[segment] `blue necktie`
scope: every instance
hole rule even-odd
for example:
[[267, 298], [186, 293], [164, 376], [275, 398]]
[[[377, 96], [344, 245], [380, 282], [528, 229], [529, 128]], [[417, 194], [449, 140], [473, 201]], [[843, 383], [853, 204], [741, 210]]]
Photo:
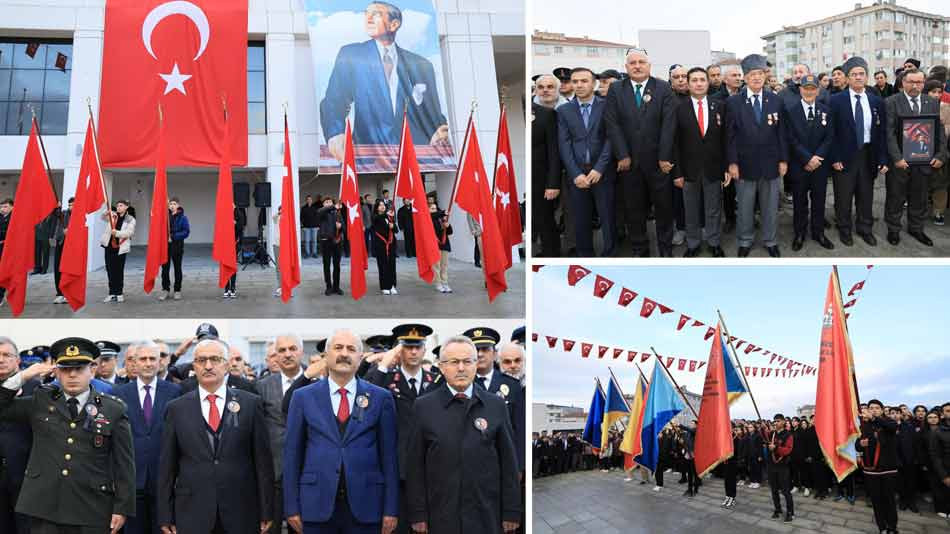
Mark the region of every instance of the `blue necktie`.
[[863, 147], [865, 137], [864, 130], [864, 123], [863, 108], [860, 101], [861, 95], [855, 94], [855, 99], [856, 99], [854, 115], [856, 135], [858, 147]]
[[588, 128], [589, 126], [590, 111], [591, 105], [590, 103], [581, 103], [581, 113], [585, 128]]
[[756, 94], [752, 96], [754, 97], [753, 106], [754, 115], [757, 125], [761, 125], [762, 119], [762, 110], [761, 103], [759, 100], [759, 95]]
[[635, 88], [635, 96], [636, 104], [638, 108], [641, 106], [642, 98], [641, 89], [641, 85], [636, 83]]

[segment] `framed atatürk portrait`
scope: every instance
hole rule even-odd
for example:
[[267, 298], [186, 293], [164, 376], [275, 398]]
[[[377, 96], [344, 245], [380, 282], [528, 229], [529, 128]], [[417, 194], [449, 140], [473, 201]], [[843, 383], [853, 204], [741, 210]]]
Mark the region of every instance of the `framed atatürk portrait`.
[[937, 128], [939, 128], [939, 118], [935, 115], [923, 115], [911, 117], [902, 117], [900, 126], [902, 134], [903, 158], [909, 165], [929, 165], [934, 157]]

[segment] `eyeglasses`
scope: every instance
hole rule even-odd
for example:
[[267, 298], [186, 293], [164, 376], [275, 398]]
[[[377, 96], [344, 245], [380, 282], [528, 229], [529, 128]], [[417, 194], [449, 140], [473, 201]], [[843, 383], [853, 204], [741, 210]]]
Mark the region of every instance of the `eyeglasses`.
[[198, 367], [206, 367], [208, 363], [211, 363], [214, 367], [226, 361], [222, 357], [218, 356], [213, 356], [211, 357], [199, 357], [194, 359], [194, 365]]
[[0, 352], [0, 359], [15, 359], [18, 355], [13, 353], [7, 352]]
[[472, 358], [467, 359], [458, 359], [440, 360], [440, 365], [447, 367], [459, 367], [463, 365], [467, 367], [475, 365], [477, 360]]

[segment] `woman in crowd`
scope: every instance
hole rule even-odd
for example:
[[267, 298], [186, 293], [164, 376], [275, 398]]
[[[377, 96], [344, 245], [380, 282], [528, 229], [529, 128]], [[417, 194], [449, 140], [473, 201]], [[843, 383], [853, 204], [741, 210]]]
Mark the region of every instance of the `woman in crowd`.
[[394, 218], [394, 213], [382, 199], [377, 199], [374, 205], [374, 214], [372, 219], [373, 239], [373, 254], [377, 260], [380, 288], [383, 295], [395, 295], [399, 293], [396, 288], [395, 235], [398, 231]]
[[105, 262], [108, 278], [109, 294], [102, 302], [124, 302], [124, 271], [127, 255], [131, 247], [131, 239], [134, 234], [136, 222], [134, 212], [130, 212], [130, 206], [128, 200], [118, 200], [112, 210], [102, 214], [102, 219], [108, 222], [99, 244], [104, 248]]

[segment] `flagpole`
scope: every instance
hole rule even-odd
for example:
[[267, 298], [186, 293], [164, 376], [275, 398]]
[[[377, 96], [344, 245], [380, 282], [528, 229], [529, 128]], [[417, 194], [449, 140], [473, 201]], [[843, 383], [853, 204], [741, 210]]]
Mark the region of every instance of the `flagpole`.
[[501, 127], [502, 119], [506, 118], [506, 111], [505, 106], [502, 102], [499, 121], [499, 129], [497, 134], [495, 160], [495, 168], [493, 172], [492, 194], [493, 198], [497, 190], [497, 186], [498, 154], [500, 150], [501, 138]]
[[756, 402], [743, 367], [739, 358], [738, 352], [733, 345], [728, 329], [725, 324], [723, 316], [720, 310], [717, 307], [717, 312], [720, 322], [722, 325], [727, 342], [731, 351], [735, 356], [736, 363], [738, 364], [739, 372], [743, 380], [746, 390], [749, 394], [759, 420], [763, 420], [757, 406]]
[[477, 108], [477, 102], [473, 97], [471, 105], [469, 121], [468, 121], [462, 147], [463, 152], [460, 155], [459, 164], [457, 168], [456, 178], [453, 184], [453, 188], [449, 205], [446, 212], [446, 217], [450, 217], [454, 206], [458, 183], [460, 178], [460, 173], [464, 160], [464, 156], [468, 149], [468, 144], [469, 140], [468, 135], [469, 130], [474, 128], [474, 113]]
[[645, 385], [648, 385], [649, 383], [641, 369], [638, 364], [634, 363], [637, 368], [640, 375], [640, 377], [643, 381]]
[[678, 393], [684, 402], [690, 409], [696, 419], [698, 419], [698, 414], [685, 397], [682, 392], [678, 384], [675, 379], [663, 363], [655, 348], [651, 346], [651, 350], [656, 358], [657, 360], [657, 364], [661, 366], [665, 372], [667, 376], [671, 379]]
[[[111, 230], [115, 230], [115, 221], [111, 216], [111, 204], [105, 187], [102, 166], [98, 151], [97, 140], [97, 132], [91, 107], [91, 98], [87, 97], [87, 105], [93, 137], [93, 147], [95, 155], [96, 163], [99, 172], [100, 180], [100, 186], [102, 189], [103, 197], [106, 204], [106, 211], [109, 215], [108, 219]], [[85, 177], [80, 176], [79, 179], [84, 181]], [[85, 206], [81, 209], [87, 209]]]
[[60, 204], [59, 197], [56, 193], [55, 185], [51, 175], [51, 169], [44, 143], [43, 141], [39, 122], [36, 120], [35, 109], [30, 103], [30, 107], [33, 123], [35, 124], [37, 132], [37, 136], [43, 157], [46, 166], [45, 170], [52, 190], [57, 200], [57, 204]]

